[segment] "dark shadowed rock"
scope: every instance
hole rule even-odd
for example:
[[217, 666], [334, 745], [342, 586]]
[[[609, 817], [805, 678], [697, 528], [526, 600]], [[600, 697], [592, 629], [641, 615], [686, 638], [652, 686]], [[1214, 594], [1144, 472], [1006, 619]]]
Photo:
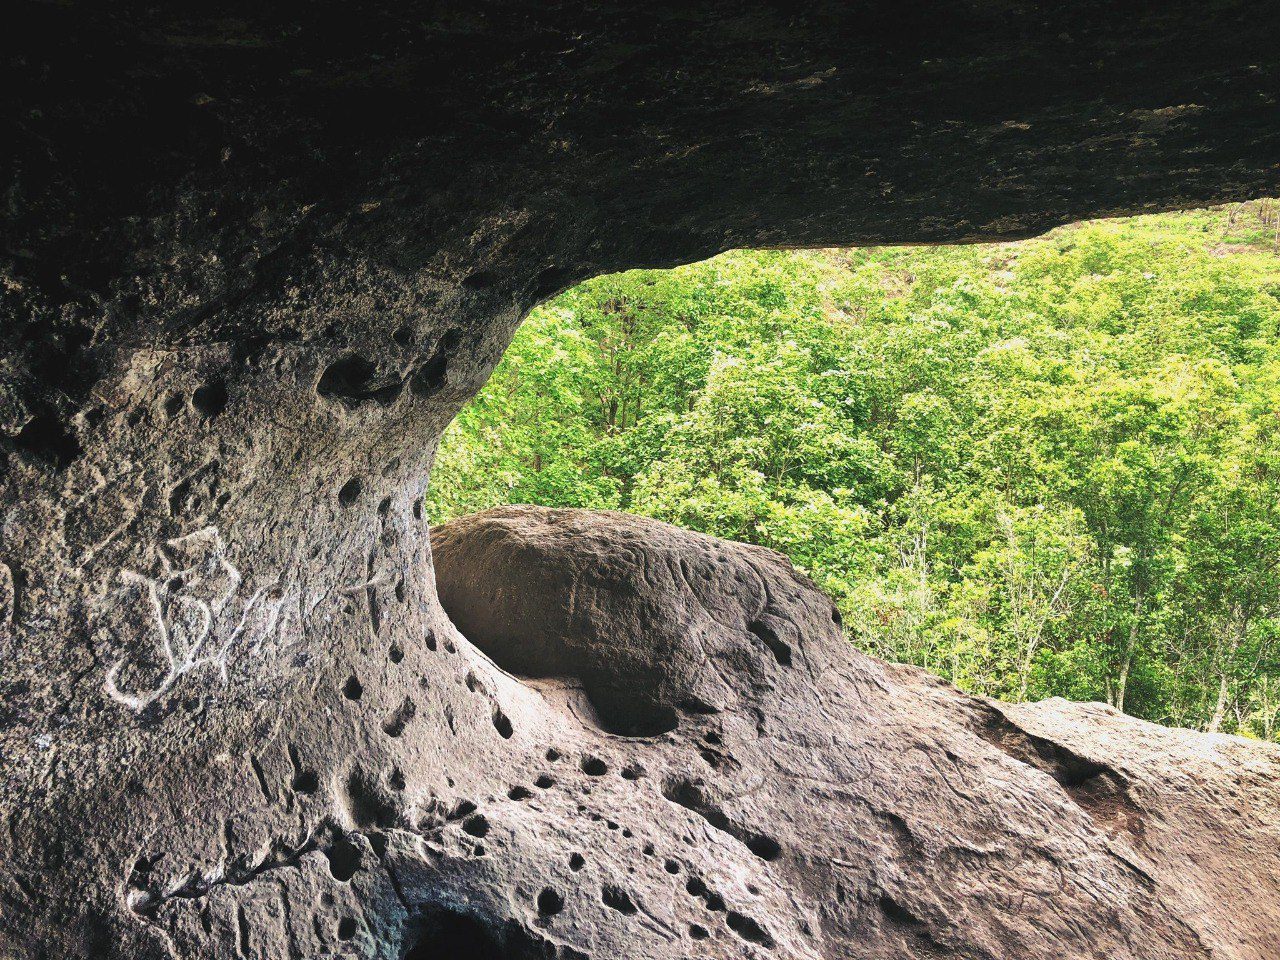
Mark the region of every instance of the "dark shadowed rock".
[[[1231, 819], [1268, 794], [1267, 751], [1250, 752], [1233, 796], [1214, 765], [1240, 746], [1132, 728], [1153, 748], [1091, 758], [1090, 714], [1062, 708], [1070, 723], [977, 703], [911, 673], [853, 658], [836, 641], [828, 605], [770, 556], [607, 520], [611, 533], [582, 534], [607, 565], [542, 538], [477, 529], [476, 557], [510, 551], [529, 579], [468, 584], [470, 626], [517, 681], [455, 630], [437, 601], [422, 494], [440, 431], [486, 378], [528, 308], [578, 280], [609, 269], [690, 261], [735, 246], [970, 240], [1022, 237], [1068, 220], [1274, 195], [1280, 142], [1275, 116], [1280, 6], [1240, 0], [1180, 0], [1141, 6], [1083, 2], [536, 3], [531, 0], [19, 3], [11, 14], [0, 218], [0, 957], [34, 958], [547, 957], [1033, 955], [1054, 938], [1061, 956], [1270, 958], [1275, 889], [1249, 880], [1246, 902], [1216, 865], [1225, 850], [1245, 869], [1274, 846], [1265, 809], [1248, 828]], [[572, 587], [617, 624], [559, 600]], [[1159, 782], [1161, 751], [1190, 756]]]

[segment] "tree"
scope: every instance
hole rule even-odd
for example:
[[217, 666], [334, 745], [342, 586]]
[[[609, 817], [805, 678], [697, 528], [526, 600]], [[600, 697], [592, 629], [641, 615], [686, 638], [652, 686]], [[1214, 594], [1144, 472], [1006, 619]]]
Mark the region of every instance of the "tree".
[[1274, 738], [1280, 716], [1276, 558], [1280, 553], [1275, 437], [1280, 399], [1280, 252], [1254, 206], [1077, 225], [1026, 243], [968, 247], [736, 252], [669, 271], [635, 271], [591, 280], [532, 312], [487, 387], [445, 434], [427, 503], [436, 521], [506, 501], [625, 509], [784, 551], [836, 599], [851, 641], [879, 655], [923, 665], [969, 690], [1016, 700], [1052, 695], [1101, 700], [1149, 719]]
[[1011, 679], [1006, 692], [1016, 701], [1026, 701], [1033, 667], [1050, 633], [1068, 620], [1088, 560], [1088, 547], [1081, 518], [1074, 512], [1053, 513], [1040, 505], [1028, 508], [1002, 502], [995, 511], [992, 543], [976, 554], [963, 573], [969, 598], [986, 627], [1008, 648], [1007, 663], [1000, 672]]

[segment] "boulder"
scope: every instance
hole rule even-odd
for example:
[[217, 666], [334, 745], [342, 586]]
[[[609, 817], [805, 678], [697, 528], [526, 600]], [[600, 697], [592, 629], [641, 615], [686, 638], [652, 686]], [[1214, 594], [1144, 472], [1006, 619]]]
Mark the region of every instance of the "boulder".
[[[683, 956], [696, 947], [699, 956], [1051, 958], [1265, 958], [1280, 928], [1280, 748], [1234, 738], [1158, 728], [1101, 705], [1054, 701], [1015, 707], [963, 694], [926, 672], [861, 655], [844, 639], [833, 603], [779, 554], [618, 513], [510, 506], [463, 518], [433, 531], [440, 602], [466, 636], [535, 696], [510, 714], [517, 727], [563, 725], [554, 746], [571, 764], [546, 767], [555, 782], [512, 815], [517, 836], [555, 838], [543, 811], [557, 799], [588, 843], [553, 844], [539, 860], [558, 865], [576, 850], [590, 856], [590, 869], [516, 879], [530, 889], [548, 884], [564, 907], [551, 924], [563, 940], [586, 952], [593, 941], [608, 955]], [[638, 912], [613, 918], [597, 909], [609, 884], [623, 890]]]

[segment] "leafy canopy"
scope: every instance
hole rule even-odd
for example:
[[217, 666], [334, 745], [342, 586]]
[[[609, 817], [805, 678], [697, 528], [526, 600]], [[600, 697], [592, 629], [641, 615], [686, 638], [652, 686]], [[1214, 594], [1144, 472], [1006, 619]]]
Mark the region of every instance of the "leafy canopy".
[[970, 690], [999, 697], [1101, 699], [1147, 719], [1275, 738], [1280, 705], [1280, 347], [1280, 261], [1275, 240], [1280, 204], [1265, 201], [1221, 209], [1078, 225], [1020, 244], [966, 247], [737, 252], [669, 271], [636, 271], [593, 279], [532, 312], [490, 382], [444, 436], [427, 503], [434, 521], [514, 501], [627, 510], [783, 551], [837, 600], [851, 642], [879, 655], [922, 665]]

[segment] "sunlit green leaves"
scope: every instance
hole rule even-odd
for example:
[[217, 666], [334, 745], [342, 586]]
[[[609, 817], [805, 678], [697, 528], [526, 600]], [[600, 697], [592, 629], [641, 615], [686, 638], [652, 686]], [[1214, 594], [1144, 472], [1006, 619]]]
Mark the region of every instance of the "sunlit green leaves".
[[620, 508], [784, 551], [838, 601], [850, 640], [882, 656], [922, 664], [970, 690], [1002, 697], [1105, 699], [1148, 719], [1275, 737], [1280, 726], [1280, 419], [1280, 255], [1256, 204], [1232, 208], [1080, 225], [1026, 243], [976, 247], [736, 252], [671, 271], [635, 271], [591, 280], [532, 312], [491, 381], [445, 436], [427, 504], [434, 521], [508, 501]]

